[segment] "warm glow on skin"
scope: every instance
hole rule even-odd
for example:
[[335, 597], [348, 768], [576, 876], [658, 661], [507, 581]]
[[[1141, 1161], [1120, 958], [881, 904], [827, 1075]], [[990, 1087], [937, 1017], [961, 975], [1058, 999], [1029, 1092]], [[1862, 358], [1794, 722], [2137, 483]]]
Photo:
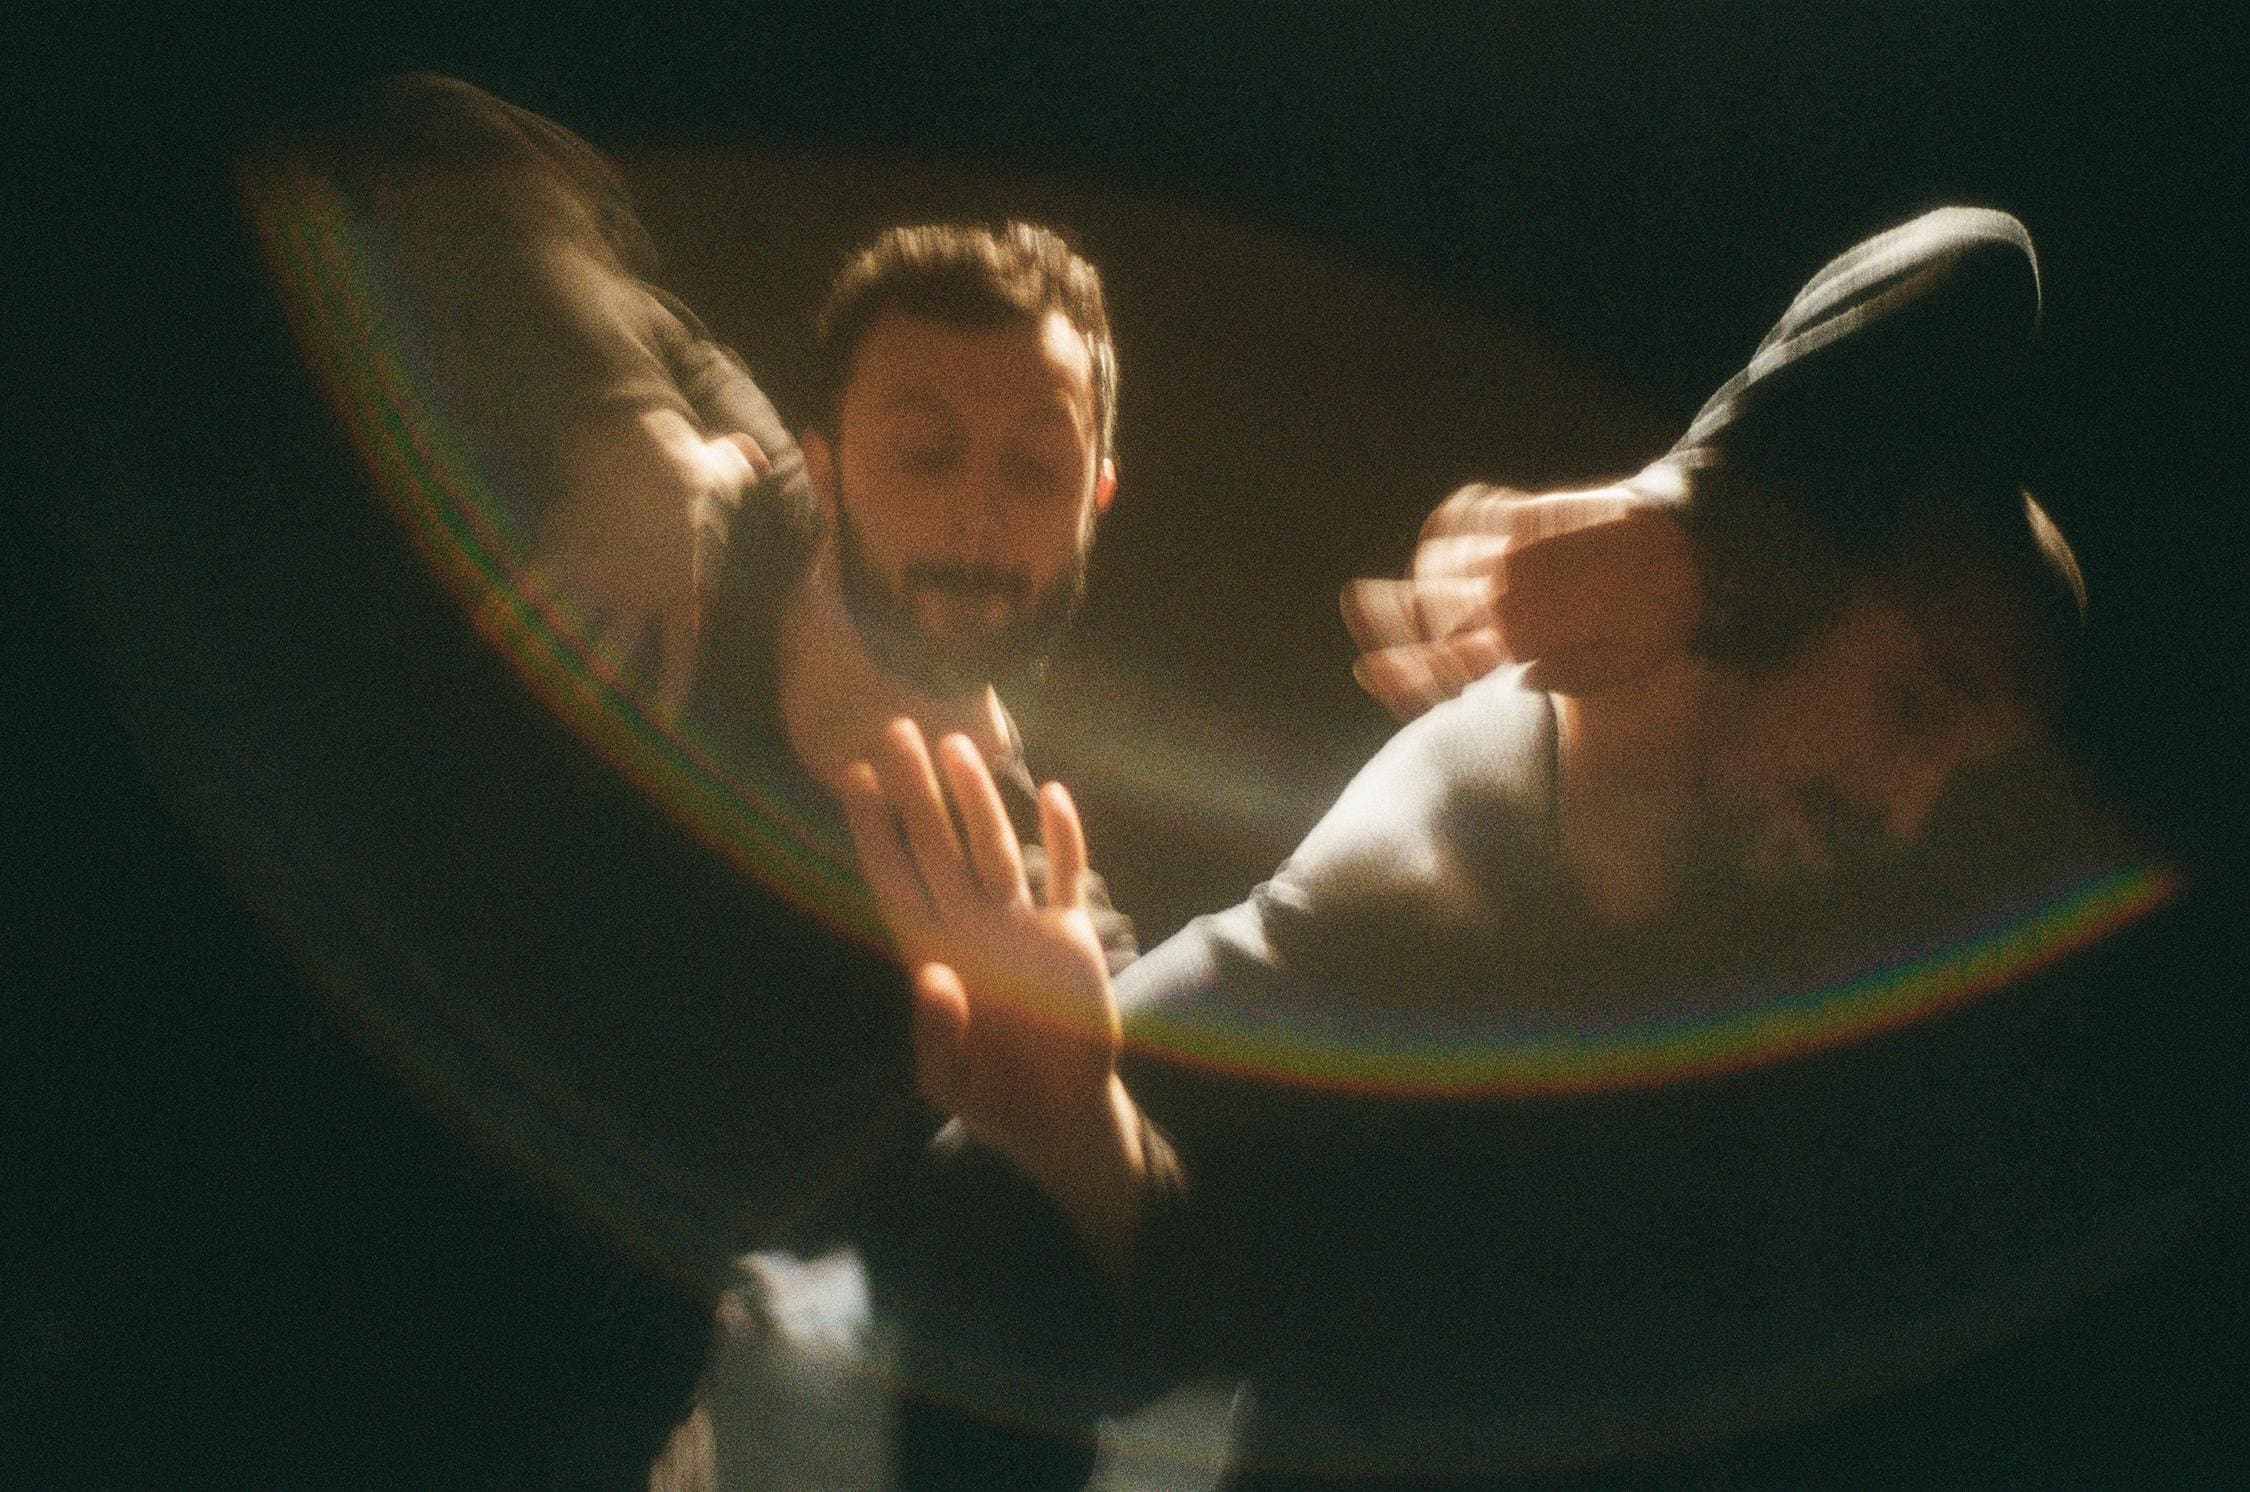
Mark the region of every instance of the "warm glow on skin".
[[1994, 677], [1988, 652], [1965, 639], [1936, 609], [1910, 608], [1902, 599], [1870, 592], [1852, 599], [1809, 645], [1747, 690], [1731, 728], [1715, 741], [1706, 772], [1710, 791], [1721, 803], [1745, 815], [1755, 865], [1829, 867], [1856, 847], [1880, 841], [1907, 845], [1917, 840], [1947, 786], [1966, 767], [2012, 750], [2035, 734], [2028, 717]]
[[2039, 736], [2028, 710], [2013, 697], [1988, 641], [1990, 617], [1959, 615], [1964, 601], [1907, 598], [1867, 586], [1779, 667], [1752, 676], [1683, 654], [1625, 686], [1589, 695], [1556, 697], [1561, 743], [1561, 824], [1566, 851], [1598, 917], [1617, 925], [1645, 921], [1670, 907], [1691, 861], [1712, 861], [1761, 876], [1836, 869], [1842, 862], [1916, 842], [1948, 786], [1964, 768], [2019, 750]]
[[[967, 652], [1071, 577], [1092, 526], [1099, 445], [1090, 352], [1084, 339], [1058, 310], [1041, 319], [970, 330], [901, 314], [884, 315], [865, 332], [839, 402], [834, 439], [814, 430], [804, 437], [809, 473], [832, 516], [841, 505], [884, 579], [910, 598], [918, 623], [939, 643]], [[916, 583], [917, 572], [952, 572], [972, 583], [955, 587]]]

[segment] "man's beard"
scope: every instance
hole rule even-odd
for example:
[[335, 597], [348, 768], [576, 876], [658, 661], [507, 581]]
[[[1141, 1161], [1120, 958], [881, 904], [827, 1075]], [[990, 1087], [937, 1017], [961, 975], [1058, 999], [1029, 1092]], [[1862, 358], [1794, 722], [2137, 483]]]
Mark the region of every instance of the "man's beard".
[[[846, 608], [873, 662], [883, 672], [930, 696], [941, 697], [973, 692], [989, 684], [1004, 689], [1038, 681], [1050, 652], [1075, 616], [1085, 596], [1090, 546], [1081, 546], [1066, 577], [1034, 595], [1021, 573], [959, 564], [914, 564], [906, 567], [899, 585], [892, 585], [871, 560], [844, 504], [838, 503], [836, 529], [840, 587]], [[931, 592], [973, 599], [1001, 598], [1010, 607], [1010, 619], [963, 648], [932, 638], [915, 616], [915, 597]]]

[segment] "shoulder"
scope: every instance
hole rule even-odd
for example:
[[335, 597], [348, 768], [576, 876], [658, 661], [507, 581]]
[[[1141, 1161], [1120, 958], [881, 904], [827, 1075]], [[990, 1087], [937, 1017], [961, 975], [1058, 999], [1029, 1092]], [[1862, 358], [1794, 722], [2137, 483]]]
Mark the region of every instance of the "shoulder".
[[1196, 921], [1142, 959], [1119, 989], [1120, 1006], [1134, 1019], [1243, 1021], [1259, 1027], [1410, 1002], [1489, 1004], [1485, 978], [1494, 951], [1548, 918], [1528, 910], [1552, 900], [1561, 884], [1555, 839], [1553, 707], [1546, 694], [1521, 688], [1513, 668], [1492, 676], [1401, 729], [1361, 772], [1288, 860], [1242, 904]]
[[1406, 900], [1424, 909], [1452, 908], [1469, 915], [1488, 897], [1492, 881], [1547, 874], [1555, 819], [1555, 718], [1548, 695], [1520, 687], [1520, 670], [1506, 668], [1404, 726], [1361, 771], [1274, 879], [1281, 894], [1307, 904], [1375, 898], [1387, 902]]

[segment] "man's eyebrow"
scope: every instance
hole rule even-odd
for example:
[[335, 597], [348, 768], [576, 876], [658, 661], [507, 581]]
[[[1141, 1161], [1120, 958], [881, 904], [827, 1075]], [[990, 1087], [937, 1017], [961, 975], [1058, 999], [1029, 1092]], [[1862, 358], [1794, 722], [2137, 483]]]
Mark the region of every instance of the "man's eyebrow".
[[940, 397], [926, 387], [909, 384], [890, 387], [882, 391], [876, 401], [876, 408], [882, 412], [937, 418], [949, 418], [952, 412], [949, 405]]

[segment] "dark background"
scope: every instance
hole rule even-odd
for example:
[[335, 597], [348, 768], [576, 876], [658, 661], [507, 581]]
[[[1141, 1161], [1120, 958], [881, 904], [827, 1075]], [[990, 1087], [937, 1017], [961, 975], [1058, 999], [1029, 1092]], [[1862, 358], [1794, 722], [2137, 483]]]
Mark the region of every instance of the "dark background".
[[[572, 126], [627, 162], [691, 302], [726, 301], [687, 192], [735, 151], [831, 150], [948, 175], [1030, 177], [1065, 202], [1171, 202], [1254, 240], [1236, 263], [1302, 254], [1294, 296], [1171, 301], [1162, 221], [1087, 226], [1120, 305], [1127, 481], [1067, 669], [1112, 686], [1137, 721], [1215, 722], [1197, 745], [1296, 743], [1275, 819], [1168, 826], [1136, 819], [1124, 788], [1092, 803], [1097, 845], [1185, 846], [1176, 875], [1120, 883], [1154, 929], [1237, 896], [1268, 846], [1382, 731], [1346, 681], [1334, 583], [1401, 563], [1419, 513], [1456, 479], [1581, 482], [1627, 470], [1687, 420], [1814, 267], [1855, 239], [1941, 201], [1981, 201], [2023, 216], [2043, 253], [2050, 385], [2038, 488], [2081, 551], [2101, 624], [2073, 728], [2107, 793], [2191, 870], [2189, 899], [2108, 975], [2150, 1010], [2150, 1049], [2194, 1039], [2200, 1099], [2179, 1104], [2179, 1152], [2214, 1156], [2201, 1224], [2171, 1257], [2018, 1344], [1910, 1395], [1667, 1472], [1796, 1481], [1855, 1465], [1916, 1479], [2152, 1478], [2240, 1464], [2244, 1319], [2238, 1118], [2241, 960], [2227, 924], [2240, 866], [2241, 548], [2240, 52], [2229, 29], [2191, 5], [2083, 20], [2051, 7], [1379, 7], [1119, 6], [1063, 22], [1011, 10], [823, 4], [594, 24], [558, 13], [105, 27], [34, 20], [7, 71], [18, 128], [13, 490], [30, 501], [7, 555], [6, 1168], [11, 1259], [1, 1346], [29, 1481], [627, 1480], [699, 1329], [669, 1275], [533, 1166], [508, 1182], [458, 1095], [412, 1090], [323, 1013], [340, 962], [376, 957], [445, 896], [404, 841], [372, 901], [277, 877], [241, 784], [319, 746], [301, 803], [329, 776], [378, 797], [442, 760], [462, 780], [416, 807], [430, 823], [473, 808], [505, 762], [553, 784], [517, 813], [522, 839], [589, 837], [648, 875], [594, 936], [661, 942], [686, 892], [726, 896], [698, 849], [512, 690], [372, 503], [335, 502], [358, 478], [291, 354], [232, 205], [228, 150], [354, 78], [407, 65], [456, 73]], [[1460, 329], [1352, 375], [1441, 392], [1397, 428], [1297, 368], [1356, 350], [1349, 323], [1304, 320], [1307, 291], [1371, 283], [1397, 316]], [[1516, 427], [1479, 427], [1508, 390], [1472, 391], [1484, 355], [1556, 379]], [[1069, 691], [1048, 706], [1058, 772], [1096, 762]], [[1224, 330], [1237, 322], [1303, 340], [1272, 358]], [[590, 905], [612, 888], [582, 875], [566, 890]]]

